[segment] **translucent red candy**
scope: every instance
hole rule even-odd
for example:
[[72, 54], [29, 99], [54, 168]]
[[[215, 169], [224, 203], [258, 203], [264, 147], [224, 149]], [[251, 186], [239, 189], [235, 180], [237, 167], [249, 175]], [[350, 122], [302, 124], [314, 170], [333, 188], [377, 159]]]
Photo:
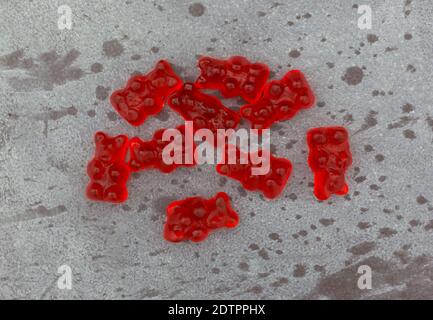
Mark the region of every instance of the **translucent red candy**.
[[[184, 154], [193, 154], [196, 145], [191, 140], [192, 152], [190, 146], [186, 143], [185, 134], [185, 126], [183, 125], [178, 127], [177, 130], [183, 135], [179, 136], [183, 139], [179, 141], [175, 138], [168, 141], [163, 141], [162, 139], [165, 129], [160, 129], [154, 133], [152, 140], [144, 141], [137, 137], [132, 138], [130, 144], [130, 156], [129, 165], [132, 171], [136, 171], [146, 169], [157, 169], [165, 173], [173, 172], [177, 167], [184, 166], [195, 166], [193, 156], [189, 162]], [[173, 143], [173, 148], [176, 144], [183, 153], [179, 154], [181, 158], [179, 162], [169, 164], [164, 161], [163, 156], [163, 150], [169, 143]]]
[[115, 110], [127, 121], [132, 125], [139, 126], [145, 121], [148, 116], [158, 114], [162, 109], [165, 101], [168, 96], [182, 86], [182, 81], [175, 73], [168, 62], [164, 60], [160, 60], [152, 71], [145, 75], [140, 75], [132, 77], [127, 83], [126, 87], [112, 93], [110, 100]]
[[289, 120], [294, 117], [299, 110], [311, 107], [315, 102], [315, 97], [305, 77], [301, 71], [297, 70], [291, 70], [280, 80], [274, 80], [269, 82], [266, 86], [261, 97], [255, 102], [241, 107], [240, 112], [242, 117], [246, 118], [254, 129], [261, 129], [270, 128], [274, 122]]
[[221, 192], [216, 194], [213, 198], [208, 199], [204, 199], [200, 197], [192, 197], [181, 200], [175, 201], [169, 204], [166, 210], [167, 217], [164, 229], [164, 238], [169, 241], [174, 242], [179, 242], [187, 240], [198, 242], [206, 239], [209, 233], [220, 228], [233, 228], [240, 222], [237, 213], [231, 208], [229, 196], [225, 192]]
[[232, 129], [236, 128], [240, 121], [240, 117], [238, 113], [229, 109], [222, 104], [218, 98], [206, 94], [202, 92], [192, 83], [185, 83], [182, 89], [177, 91], [169, 97], [168, 102], [169, 106], [186, 120], [193, 121], [194, 131], [203, 128], [210, 129], [212, 132], [217, 133], [217, 129]]
[[270, 71], [267, 65], [260, 63], [252, 63], [245, 58], [240, 56], [234, 56], [226, 60], [221, 60], [206, 56], [200, 58], [198, 63], [201, 73], [196, 82], [198, 88], [215, 89], [220, 91], [223, 97], [228, 98], [239, 96], [248, 102], [254, 102], [259, 98], [264, 86], [269, 78]]
[[126, 183], [130, 174], [130, 170], [128, 166], [125, 162], [125, 158], [128, 145], [128, 138], [124, 135], [120, 135], [111, 137], [102, 132], [95, 133], [95, 151], [93, 159], [89, 163], [87, 167], [87, 173], [90, 178], [90, 182], [87, 187], [86, 192], [87, 197], [92, 200], [113, 202], [117, 203], [125, 201], [129, 195], [126, 187]]
[[[235, 146], [229, 145], [225, 150], [225, 162], [217, 164], [216, 171], [222, 175], [226, 176], [239, 181], [246, 190], [255, 191], [260, 191], [266, 198], [273, 199], [279, 196], [286, 186], [292, 170], [292, 164], [288, 159], [275, 157], [266, 150], [260, 150], [254, 153], [246, 154], [241, 151]], [[253, 163], [252, 158], [257, 155], [261, 155], [261, 159], [269, 159], [269, 170], [263, 174], [258, 174], [253, 172], [253, 168], [258, 169], [259, 165]], [[232, 164], [228, 161], [230, 149], [235, 150], [236, 154], [236, 163]], [[242, 158], [249, 160], [241, 162]]]
[[308, 163], [314, 174], [314, 193], [318, 200], [325, 200], [329, 198], [331, 194], [343, 195], [348, 193], [349, 189], [345, 179], [345, 173], [352, 162], [352, 156], [350, 150], [348, 133], [346, 129], [342, 127], [323, 127], [310, 129], [307, 133], [307, 141], [309, 149]]

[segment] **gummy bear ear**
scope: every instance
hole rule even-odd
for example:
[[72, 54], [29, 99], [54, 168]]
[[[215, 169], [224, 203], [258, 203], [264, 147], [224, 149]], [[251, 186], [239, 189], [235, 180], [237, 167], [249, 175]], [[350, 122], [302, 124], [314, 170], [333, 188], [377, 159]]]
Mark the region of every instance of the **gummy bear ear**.
[[96, 143], [103, 142], [101, 141], [105, 140], [106, 136], [103, 132], [98, 132], [95, 134], [95, 138], [94, 139]]
[[246, 106], [247, 107], [242, 107], [241, 110], [241, 115], [246, 118], [250, 117], [252, 112], [252, 107]]
[[177, 80], [177, 79], [173, 77], [167, 76], [167, 80], [166, 82], [168, 87], [172, 87], [176, 85], [178, 81]]
[[196, 81], [196, 83], [202, 84], [207, 82], [207, 79], [203, 76], [199, 76]]
[[198, 63], [198, 65], [200, 68], [204, 68], [208, 66], [211, 62], [211, 59], [206, 57], [207, 58], [201, 58]]
[[218, 194], [215, 202], [216, 206], [218, 209], [225, 210], [226, 208], [226, 203], [224, 197], [220, 194]]
[[117, 147], [121, 147], [126, 141], [126, 136], [122, 135], [120, 135], [115, 137], [115, 142]]
[[348, 136], [346, 131], [342, 129], [337, 129], [339, 130], [336, 130], [333, 136], [334, 140], [338, 143], [341, 143], [347, 140]]
[[159, 60], [161, 61], [158, 61], [156, 65], [156, 69], [161, 70], [161, 71], [166, 69], [166, 66], [163, 60]]
[[193, 91], [194, 89], [194, 85], [191, 83], [186, 82], [185, 84], [184, 82], [184, 90], [187, 91]]
[[315, 131], [317, 132], [313, 132], [311, 136], [312, 140], [313, 143], [318, 144], [324, 144], [328, 141], [327, 140], [325, 133], [321, 131]]

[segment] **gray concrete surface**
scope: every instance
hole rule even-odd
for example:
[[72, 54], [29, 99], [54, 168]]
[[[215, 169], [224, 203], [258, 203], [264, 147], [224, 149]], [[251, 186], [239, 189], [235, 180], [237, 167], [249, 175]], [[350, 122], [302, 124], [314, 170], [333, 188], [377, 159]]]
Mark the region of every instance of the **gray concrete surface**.
[[[120, 1], [26, 1], [0, 0], [0, 298], [67, 299], [113, 298], [138, 299], [239, 299], [346, 298], [363, 299], [386, 298], [433, 298], [433, 219], [432, 156], [433, 148], [432, 27], [433, 3], [427, 0], [347, 1], [205, 1], [134, 0]], [[86, 201], [82, 193], [87, 182], [85, 167], [93, 152], [92, 135], [97, 129], [149, 138], [155, 129], [177, 125], [182, 120], [168, 108], [138, 128], [132, 128], [114, 113], [106, 97], [135, 71], [145, 72], [160, 58], [168, 58], [186, 80], [197, 77], [196, 58], [203, 53], [222, 57], [237, 54], [269, 64], [276, 79], [292, 68], [300, 68], [306, 73], [317, 95], [318, 105], [291, 120], [273, 127], [271, 140], [278, 155], [288, 157], [294, 163], [294, 173], [282, 197], [275, 201], [265, 201], [256, 193], [245, 193], [237, 183], [218, 176], [210, 165], [194, 169], [181, 169], [170, 175], [149, 171], [134, 175], [129, 184], [130, 199], [121, 206]], [[163, 241], [164, 206], [172, 200], [195, 194], [210, 196], [218, 190], [229, 192], [242, 220], [238, 228], [214, 233], [204, 243], [174, 245]], [[347, 197], [333, 197], [329, 202], [319, 203], [312, 195], [312, 175], [306, 164], [305, 131], [311, 127], [334, 124], [346, 126], [350, 131], [354, 162], [348, 174], [350, 193]], [[362, 264], [370, 266], [373, 272], [373, 290], [357, 289], [357, 267]], [[73, 269], [73, 290], [59, 290], [57, 268], [65, 263]], [[372, 30], [360, 30], [357, 26], [359, 4], [370, 4], [373, 15]], [[57, 7], [65, 3], [73, 9], [73, 28], [59, 31]], [[241, 101], [225, 100], [227, 106], [238, 107]]]

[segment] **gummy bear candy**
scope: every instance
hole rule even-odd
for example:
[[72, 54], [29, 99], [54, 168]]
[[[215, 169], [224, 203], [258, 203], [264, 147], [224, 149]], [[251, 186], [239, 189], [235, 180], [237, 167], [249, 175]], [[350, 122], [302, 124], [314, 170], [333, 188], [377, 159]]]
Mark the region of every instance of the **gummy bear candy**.
[[186, 120], [193, 121], [194, 131], [203, 128], [209, 129], [216, 134], [218, 129], [235, 129], [239, 123], [240, 117], [238, 113], [229, 109], [222, 104], [218, 98], [202, 93], [193, 83], [185, 83], [182, 89], [177, 91], [169, 97], [168, 102], [169, 106]]
[[267, 65], [260, 63], [252, 63], [245, 58], [240, 56], [233, 56], [226, 60], [220, 60], [215, 58], [204, 56], [199, 59], [198, 65], [201, 71], [200, 75], [196, 81], [198, 88], [215, 89], [220, 91], [223, 97], [228, 98], [239, 96], [248, 102], [252, 103], [258, 99], [269, 77], [270, 71]]
[[[286, 186], [292, 170], [292, 164], [288, 159], [275, 157], [267, 150], [261, 150], [248, 154], [241, 151], [236, 146], [228, 145], [225, 150], [225, 158], [224, 163], [218, 163], [215, 170], [220, 174], [239, 181], [246, 190], [253, 191], [260, 191], [263, 195], [269, 199], [273, 199], [279, 196]], [[253, 169], [257, 170], [259, 166], [257, 161], [251, 161], [254, 159], [263, 159], [264, 162], [260, 163], [266, 171], [259, 173], [253, 171]], [[228, 161], [230, 149], [236, 153], [236, 163], [231, 164], [232, 160]], [[267, 168], [264, 163], [268, 164]], [[244, 161], [241, 160], [244, 157]]]
[[[143, 141], [137, 137], [132, 138], [130, 144], [130, 158], [129, 165], [132, 171], [136, 171], [146, 169], [157, 169], [165, 173], [173, 172], [177, 167], [184, 166], [193, 166], [195, 165], [193, 156], [195, 148], [194, 140], [190, 145], [186, 142], [185, 133], [185, 126], [183, 125], [176, 128], [181, 135], [177, 136], [182, 139], [179, 141], [175, 138], [168, 141], [163, 141], [162, 139], [165, 129], [160, 129], [154, 133], [152, 140], [148, 141]], [[173, 147], [178, 148], [180, 151], [178, 161], [168, 164], [164, 159], [163, 150], [169, 143], [173, 143]], [[186, 153], [192, 155], [190, 161], [187, 161]], [[173, 159], [175, 156], [171, 154], [170, 158]]]
[[124, 135], [120, 135], [112, 137], [102, 132], [95, 133], [95, 153], [93, 158], [89, 163], [87, 167], [87, 173], [90, 178], [90, 182], [87, 187], [86, 194], [89, 199], [97, 201], [105, 201], [117, 203], [125, 201], [129, 195], [126, 187], [126, 183], [130, 174], [130, 170], [128, 166], [125, 162], [125, 158], [128, 146], [128, 137]]
[[345, 179], [345, 173], [352, 162], [352, 156], [350, 150], [348, 133], [346, 129], [342, 127], [322, 127], [310, 129], [307, 133], [307, 141], [309, 149], [308, 163], [314, 174], [314, 193], [318, 200], [325, 200], [329, 198], [331, 194], [343, 195], [348, 193], [349, 189]]
[[269, 82], [266, 86], [261, 97], [254, 103], [242, 106], [240, 110], [241, 116], [247, 119], [251, 124], [253, 129], [261, 129], [270, 128], [274, 122], [288, 120], [294, 117], [299, 110], [309, 108], [315, 103], [315, 97], [305, 77], [301, 71], [297, 70], [292, 70], [285, 74], [281, 80], [274, 80]]
[[135, 76], [128, 80], [126, 87], [113, 92], [110, 98], [111, 103], [117, 112], [127, 121], [134, 126], [138, 126], [142, 124], [148, 116], [157, 114], [161, 111], [167, 97], [182, 86], [182, 81], [175, 73], [168, 62], [164, 60], [160, 60], [154, 69], [147, 74]]
[[205, 199], [197, 196], [175, 201], [169, 204], [166, 210], [167, 217], [164, 229], [164, 238], [171, 242], [179, 242], [189, 240], [196, 242], [202, 241], [207, 238], [209, 233], [223, 227], [229, 228], [233, 228], [240, 222], [237, 213], [231, 208], [229, 196], [225, 192], [221, 192], [216, 194], [213, 198]]

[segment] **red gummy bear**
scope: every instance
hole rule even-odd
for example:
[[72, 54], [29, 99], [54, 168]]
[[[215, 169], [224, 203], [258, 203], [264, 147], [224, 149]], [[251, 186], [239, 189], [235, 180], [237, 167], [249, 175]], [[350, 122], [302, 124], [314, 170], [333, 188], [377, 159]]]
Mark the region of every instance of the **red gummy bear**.
[[310, 129], [307, 133], [307, 141], [309, 148], [309, 152], [308, 163], [314, 174], [314, 193], [318, 200], [325, 200], [329, 198], [331, 194], [343, 195], [348, 193], [349, 189], [345, 179], [345, 173], [352, 162], [352, 156], [350, 150], [348, 133], [346, 129], [342, 127], [322, 127]]
[[222, 104], [218, 98], [202, 93], [193, 83], [185, 83], [182, 88], [170, 96], [168, 100], [169, 106], [186, 120], [193, 121], [194, 131], [203, 128], [209, 129], [216, 134], [218, 129], [235, 129], [240, 121], [240, 117], [238, 113], [229, 109]]
[[[266, 150], [260, 150], [254, 153], [246, 154], [241, 151], [236, 147], [232, 145], [228, 145], [225, 150], [225, 163], [221, 163], [217, 164], [216, 169], [219, 174], [226, 176], [239, 181], [246, 190], [262, 192], [264, 196], [269, 199], [273, 199], [279, 196], [286, 186], [292, 170], [292, 164], [288, 159], [275, 157]], [[253, 168], [257, 169], [259, 166], [251, 161], [255, 156], [257, 160], [259, 155], [261, 159], [269, 159], [268, 165], [269, 164], [267, 173], [261, 174], [253, 173]], [[229, 157], [229, 149], [236, 153], [236, 164], [230, 164]], [[242, 157], [246, 161], [241, 162]]]
[[252, 63], [245, 58], [240, 56], [233, 56], [226, 60], [221, 60], [206, 56], [200, 58], [198, 63], [201, 73], [196, 82], [198, 88], [215, 89], [220, 91], [223, 97], [230, 98], [237, 96], [241, 96], [245, 100], [251, 103], [257, 100], [260, 96], [269, 76], [270, 71], [267, 65], [260, 63]]
[[251, 124], [254, 129], [261, 129], [270, 128], [274, 122], [288, 120], [294, 117], [299, 110], [311, 107], [315, 102], [315, 97], [305, 77], [301, 71], [297, 70], [291, 70], [280, 80], [274, 80], [269, 82], [264, 89], [263, 94], [257, 102], [243, 106], [240, 111], [242, 117], [246, 118]]
[[126, 184], [130, 174], [130, 170], [125, 162], [125, 158], [128, 146], [128, 137], [124, 135], [120, 135], [111, 137], [102, 132], [95, 133], [95, 145], [96, 145], [94, 157], [89, 163], [87, 167], [87, 172], [91, 182], [87, 185], [86, 194], [89, 199], [97, 201], [105, 201], [117, 203], [123, 202], [127, 199], [128, 195]]
[[[132, 138], [130, 144], [130, 158], [129, 165], [132, 171], [136, 171], [146, 169], [157, 169], [165, 173], [169, 173], [173, 171], [178, 167], [183, 166], [195, 166], [193, 155], [191, 161], [187, 161], [185, 155], [186, 153], [194, 155], [195, 145], [193, 141], [191, 142], [192, 150], [190, 146], [186, 143], [185, 134], [185, 126], [183, 125], [176, 128], [182, 135], [182, 141], [176, 141], [176, 139], [169, 141], [162, 141], [163, 134], [166, 129], [160, 129], [154, 133], [152, 140], [148, 141], [143, 141], [136, 137]], [[168, 164], [163, 160], [163, 149], [172, 141], [174, 147], [178, 143], [181, 145], [177, 145], [182, 152], [182, 157], [179, 164], [176, 163]]]
[[160, 60], [156, 65], [156, 67], [146, 75], [141, 75], [135, 76], [129, 79], [125, 88], [113, 92], [110, 98], [112, 105], [121, 116], [133, 126], [138, 126], [142, 124], [148, 116], [159, 113], [162, 109], [165, 101], [168, 96], [182, 86], [182, 81], [175, 73], [168, 62], [164, 60]]
[[167, 217], [164, 229], [164, 238], [169, 241], [174, 242], [179, 242], [189, 240], [196, 242], [202, 241], [207, 238], [209, 233], [217, 229], [225, 227], [229, 228], [233, 228], [240, 222], [237, 213], [231, 208], [229, 196], [225, 192], [221, 192], [216, 194], [213, 198], [208, 199], [204, 199], [200, 197], [192, 197], [170, 203], [166, 209]]

